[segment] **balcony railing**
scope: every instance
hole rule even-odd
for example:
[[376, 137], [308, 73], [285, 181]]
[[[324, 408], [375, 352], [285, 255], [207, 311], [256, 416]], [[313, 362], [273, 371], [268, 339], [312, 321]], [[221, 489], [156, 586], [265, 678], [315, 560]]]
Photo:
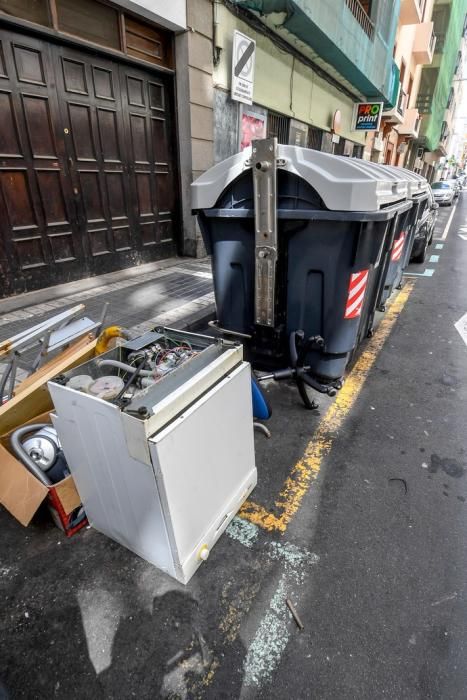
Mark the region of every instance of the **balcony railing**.
[[431, 114], [432, 108], [432, 102], [433, 96], [432, 92], [427, 92], [423, 93], [419, 93], [417, 97], [416, 106], [420, 114]]
[[449, 134], [448, 125], [446, 121], [443, 121], [441, 130], [440, 139], [441, 142], [445, 141], [448, 138]]
[[374, 35], [374, 25], [367, 13], [358, 0], [346, 0], [346, 4], [349, 9], [362, 28], [370, 39], [373, 39]]
[[446, 34], [444, 33], [437, 33], [435, 34], [436, 40], [436, 52], [439, 53], [443, 52], [444, 47], [445, 43]]
[[403, 116], [407, 105], [408, 95], [408, 94], [401, 88], [399, 92], [399, 96], [397, 106], [397, 111]]
[[433, 55], [435, 47], [435, 46], [437, 43], [437, 36], [433, 31], [431, 37], [430, 41], [430, 45], [429, 50], [430, 48], [430, 53]]

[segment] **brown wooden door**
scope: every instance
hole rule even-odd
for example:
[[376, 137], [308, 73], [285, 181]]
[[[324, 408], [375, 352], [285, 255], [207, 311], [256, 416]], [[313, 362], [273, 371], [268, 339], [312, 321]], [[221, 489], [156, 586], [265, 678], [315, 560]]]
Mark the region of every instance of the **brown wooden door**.
[[118, 64], [60, 46], [55, 52], [55, 66], [61, 115], [68, 160], [68, 166], [78, 213], [78, 221], [91, 273], [105, 272], [125, 264], [127, 254], [139, 249], [138, 239], [135, 233], [130, 214], [130, 201], [128, 173], [118, 68]]
[[13, 34], [2, 33], [2, 46], [5, 66], [0, 65], [0, 116], [7, 127], [0, 136], [0, 221], [7, 220], [0, 239], [0, 262], [3, 281], [2, 295], [29, 290], [90, 275], [102, 273], [174, 254], [177, 220], [172, 77], [136, 68], [86, 52]]
[[120, 68], [120, 81], [123, 86], [122, 97], [126, 139], [129, 148], [128, 163], [135, 220], [143, 249], [150, 250], [155, 247], [170, 250], [173, 245], [177, 223], [175, 206], [177, 185], [174, 168], [177, 157], [174, 152], [173, 119], [170, 83], [166, 76], [152, 75], [123, 64]]
[[73, 203], [71, 185], [66, 173], [66, 157], [60, 127], [60, 120], [49, 46], [42, 41], [2, 32], [0, 39], [0, 268], [1, 275], [0, 292], [3, 296], [74, 279], [82, 274], [84, 254], [77, 225], [77, 213]]

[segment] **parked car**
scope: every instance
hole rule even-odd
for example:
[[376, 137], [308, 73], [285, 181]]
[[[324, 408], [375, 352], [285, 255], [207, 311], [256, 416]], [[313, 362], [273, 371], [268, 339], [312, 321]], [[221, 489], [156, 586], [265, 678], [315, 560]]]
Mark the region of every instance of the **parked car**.
[[462, 188], [462, 187], [460, 183], [457, 179], [450, 179], [443, 181], [446, 182], [453, 188], [454, 192], [454, 198], [457, 199], [459, 195]]
[[411, 255], [411, 261], [417, 263], [421, 263], [425, 262], [427, 250], [433, 239], [434, 230], [438, 214], [439, 204], [435, 202], [434, 193], [430, 187], [427, 206], [426, 210], [420, 220], [415, 235]]
[[455, 192], [453, 186], [446, 181], [440, 181], [432, 184], [432, 188], [434, 199], [434, 201], [440, 205], [451, 206], [454, 200]]

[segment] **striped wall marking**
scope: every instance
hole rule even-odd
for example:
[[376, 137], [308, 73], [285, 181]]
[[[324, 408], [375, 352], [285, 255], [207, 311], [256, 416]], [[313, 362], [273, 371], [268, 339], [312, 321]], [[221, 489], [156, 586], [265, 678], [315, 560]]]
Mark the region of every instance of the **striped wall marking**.
[[438, 243], [435, 245], [435, 249], [438, 250], [442, 250], [444, 246], [444, 244], [442, 243]]
[[432, 277], [435, 271], [434, 269], [428, 268], [422, 273], [416, 273], [414, 272], [404, 273], [405, 278], [406, 277]]
[[280, 515], [274, 514], [261, 505], [248, 500], [241, 508], [239, 516], [271, 532], [285, 532], [289, 523], [299, 508], [303, 498], [307, 492], [311, 483], [317, 478], [324, 458], [329, 454], [336, 436], [359, 396], [369, 373], [408, 299], [416, 282], [408, 281], [389, 307], [386, 315], [349, 374], [343, 387], [321, 421], [312, 439], [308, 444], [302, 457], [291, 470], [275, 503], [275, 509]]
[[431, 255], [429, 259], [429, 263], [435, 263], [439, 262], [440, 256], [438, 255]]
[[351, 274], [349, 285], [347, 301], [344, 316], [345, 319], [351, 319], [359, 317], [361, 313], [369, 273], [367, 269]]

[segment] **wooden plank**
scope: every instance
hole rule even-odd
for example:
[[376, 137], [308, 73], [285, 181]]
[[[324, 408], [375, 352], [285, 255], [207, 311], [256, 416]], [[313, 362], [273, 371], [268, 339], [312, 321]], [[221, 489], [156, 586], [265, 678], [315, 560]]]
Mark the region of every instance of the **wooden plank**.
[[53, 405], [47, 387], [47, 381], [57, 375], [92, 358], [94, 354], [97, 339], [89, 340], [85, 346], [74, 348], [73, 354], [63, 353], [55, 358], [53, 363], [48, 363], [48, 371], [44, 371], [46, 366], [24, 381], [29, 383], [25, 389], [20, 390], [12, 399], [0, 407], [0, 434], [5, 434], [16, 427], [24, 424], [32, 417], [38, 414], [52, 409]]
[[67, 310], [49, 318], [5, 340], [0, 342], [0, 351], [4, 354], [9, 352], [18, 346], [18, 341], [24, 342], [27, 336], [31, 336], [30, 343], [34, 340], [39, 341], [46, 331], [52, 329], [61, 322], [69, 321], [84, 311], [86, 305], [80, 304]]
[[50, 16], [51, 14], [52, 25], [53, 29], [58, 30], [59, 30], [58, 16], [56, 4], [56, 0], [49, 0]]
[[54, 369], [58, 363], [60, 364], [69, 358], [74, 357], [75, 353], [89, 345], [92, 341], [87, 334], [74, 343], [68, 348], [47, 362], [34, 373], [26, 378], [15, 387], [14, 396], [16, 396], [20, 393], [28, 388], [44, 375], [48, 375], [49, 371], [54, 371], [54, 374], [57, 374]]

